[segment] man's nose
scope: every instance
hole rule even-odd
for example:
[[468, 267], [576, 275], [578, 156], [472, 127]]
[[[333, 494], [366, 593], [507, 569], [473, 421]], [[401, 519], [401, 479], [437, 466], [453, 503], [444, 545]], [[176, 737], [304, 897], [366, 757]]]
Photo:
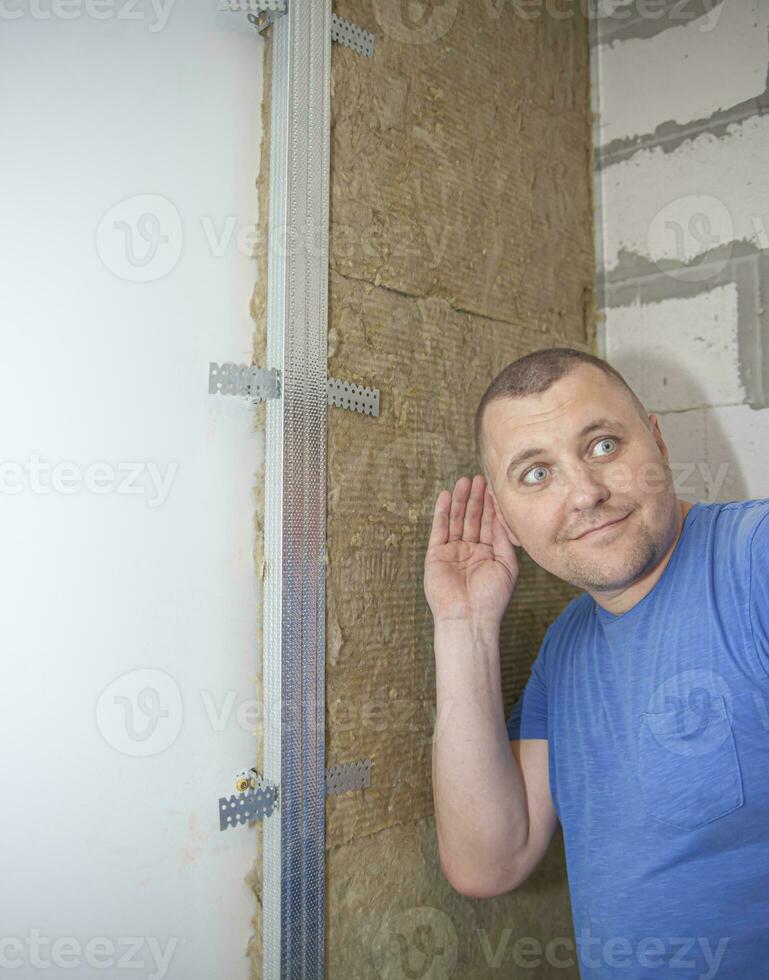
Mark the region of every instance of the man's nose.
[[611, 492], [606, 477], [599, 468], [592, 467], [587, 463], [578, 463], [568, 469], [563, 476], [564, 490], [567, 502], [572, 508], [580, 510], [588, 510], [597, 506], [609, 498]]

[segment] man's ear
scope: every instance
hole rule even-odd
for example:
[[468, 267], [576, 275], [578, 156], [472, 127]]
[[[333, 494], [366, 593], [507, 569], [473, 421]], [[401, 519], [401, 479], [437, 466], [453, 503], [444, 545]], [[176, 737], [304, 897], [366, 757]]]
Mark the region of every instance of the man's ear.
[[502, 513], [493, 490], [489, 486], [489, 491], [492, 497], [494, 504], [496, 516], [502, 525], [509, 539], [514, 546], [521, 546], [520, 542], [509, 527]]
[[659, 449], [665, 460], [669, 462], [669, 457], [668, 448], [663, 438], [659, 428], [658, 419], [656, 415], [650, 413], [649, 418], [652, 434]]

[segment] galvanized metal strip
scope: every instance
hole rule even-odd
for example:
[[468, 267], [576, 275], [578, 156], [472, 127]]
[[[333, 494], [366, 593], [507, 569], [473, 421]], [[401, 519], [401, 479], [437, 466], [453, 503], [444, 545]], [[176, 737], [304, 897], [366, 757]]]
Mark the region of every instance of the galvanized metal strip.
[[373, 34], [359, 27], [348, 20], [332, 13], [331, 28], [331, 39], [361, 54], [372, 57], [374, 48], [374, 38]]
[[[272, 86], [267, 318], [267, 367], [281, 370], [282, 398], [266, 401], [265, 530], [266, 561], [263, 660], [265, 710], [264, 777], [280, 786], [279, 818], [264, 823], [263, 968], [264, 978], [321, 979], [324, 972], [324, 862], [325, 580], [328, 253], [331, 19], [330, 0], [288, 3], [287, 14], [276, 19], [272, 29]], [[296, 247], [284, 248], [286, 229], [292, 234]]]
[[328, 403], [344, 409], [355, 411], [374, 416], [379, 416], [379, 389], [361, 386], [338, 379], [328, 378], [327, 397]]
[[265, 369], [255, 366], [230, 363], [219, 364], [215, 362], [209, 362], [209, 394], [235, 395], [247, 397], [257, 401], [279, 396], [280, 392], [280, 373], [275, 369]]
[[[240, 771], [235, 779], [240, 791], [227, 797], [219, 797], [220, 831], [268, 817], [279, 808], [279, 787], [268, 783], [263, 776], [254, 769]], [[371, 772], [371, 760], [360, 760], [329, 767], [325, 771], [325, 796], [336, 795], [370, 786]]]
[[[209, 362], [209, 393], [214, 394], [234, 395], [249, 398], [256, 402], [279, 396], [281, 391], [281, 373], [277, 368], [264, 369], [251, 365], [241, 365], [230, 363]], [[327, 382], [327, 404], [353, 411], [375, 416], [379, 416], [379, 389], [362, 386], [350, 382], [328, 377]]]
[[284, 13], [286, 9], [286, 0], [220, 0], [217, 10], [224, 11], [254, 13], [267, 12]]
[[370, 786], [371, 766], [370, 760], [363, 760], [336, 766], [328, 767], [326, 771], [326, 795], [334, 795], [343, 793], [353, 790]]
[[272, 786], [262, 786], [243, 793], [219, 799], [220, 832], [236, 825], [263, 819], [264, 816], [270, 816], [277, 804], [277, 788]]

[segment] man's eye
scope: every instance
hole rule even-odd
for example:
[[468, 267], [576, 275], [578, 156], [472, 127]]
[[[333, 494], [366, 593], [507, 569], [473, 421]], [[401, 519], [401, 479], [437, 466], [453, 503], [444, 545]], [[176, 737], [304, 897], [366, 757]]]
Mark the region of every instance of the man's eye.
[[614, 437], [605, 437], [599, 441], [596, 445], [596, 447], [603, 445], [607, 443], [616, 443], [620, 440]]
[[[526, 478], [529, 474], [533, 474], [538, 472], [547, 472], [545, 467], [539, 466], [533, 468], [526, 473], [522, 478], [522, 482], [528, 483]], [[543, 481], [538, 480], [534, 483], [539, 483]]]
[[[527, 485], [536, 485], [543, 482], [546, 476], [541, 479], [536, 479], [532, 481], [528, 480], [529, 475], [535, 474], [539, 472], [546, 474], [548, 469], [543, 466], [538, 466], [529, 470], [522, 476], [521, 481]], [[611, 453], [614, 447], [620, 441], [618, 437], [605, 437], [596, 443], [596, 447], [603, 446], [608, 443], [610, 447], [607, 453], [601, 455], [607, 455]]]

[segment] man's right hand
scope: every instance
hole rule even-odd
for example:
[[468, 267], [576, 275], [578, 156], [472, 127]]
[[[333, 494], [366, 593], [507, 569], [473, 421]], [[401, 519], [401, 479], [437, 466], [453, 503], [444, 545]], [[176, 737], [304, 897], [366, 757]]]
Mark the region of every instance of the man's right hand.
[[424, 591], [435, 621], [461, 619], [500, 623], [517, 584], [519, 566], [513, 545], [496, 512], [493, 499], [482, 474], [476, 474], [472, 481], [464, 476], [457, 480], [452, 494], [443, 489], [436, 499], [432, 528], [425, 559]]

